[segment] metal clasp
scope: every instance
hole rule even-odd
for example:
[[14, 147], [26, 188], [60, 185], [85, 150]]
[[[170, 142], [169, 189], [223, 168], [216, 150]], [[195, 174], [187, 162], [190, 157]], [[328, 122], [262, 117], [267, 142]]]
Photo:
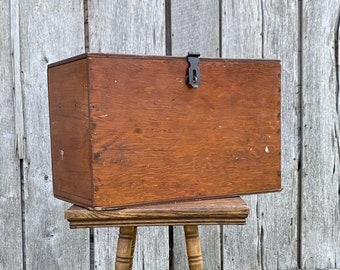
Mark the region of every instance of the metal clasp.
[[189, 61], [188, 75], [187, 79], [187, 83], [193, 87], [196, 88], [199, 86], [200, 82], [200, 70], [198, 66], [199, 58], [200, 54], [198, 53], [190, 53], [189, 51], [187, 58], [188, 63]]

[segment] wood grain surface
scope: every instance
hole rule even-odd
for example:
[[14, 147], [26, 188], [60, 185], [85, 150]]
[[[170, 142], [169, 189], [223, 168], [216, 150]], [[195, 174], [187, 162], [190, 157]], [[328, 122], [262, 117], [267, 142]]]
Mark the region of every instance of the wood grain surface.
[[[165, 0], [133, 0], [125, 1], [113, 0], [111, 1], [88, 1], [88, 48], [90, 52], [97, 52], [129, 54], [164, 55], [166, 51], [166, 44], [165, 37], [166, 33], [165, 22]], [[156, 227], [140, 228], [138, 233], [133, 265], [133, 269], [163, 269], [165, 270], [169, 268], [169, 238], [168, 227]], [[99, 229], [94, 229], [94, 268], [99, 270], [108, 269], [114, 269], [114, 261], [112, 260], [116, 253], [116, 241], [118, 233], [116, 228], [103, 228]]]
[[197, 225], [185, 225], [184, 227], [186, 244], [189, 269], [192, 270], [203, 270], [203, 265], [204, 265], [202, 256], [201, 245], [199, 236], [198, 227]]
[[[93, 188], [92, 203], [84, 206], [105, 208], [155, 202], [273, 191], [280, 190], [280, 64], [276, 61], [200, 59], [201, 81], [200, 89], [194, 90], [187, 86], [185, 80], [188, 64], [185, 58], [140, 57], [98, 54], [88, 54], [88, 82], [79, 81], [81, 90], [74, 84], [84, 76], [83, 68], [79, 69], [80, 74], [71, 75], [69, 66], [84, 65], [83, 59], [51, 66], [49, 74], [53, 172], [57, 196], [61, 194], [61, 198], [83, 205], [82, 201], [73, 200], [72, 191], [83, 192], [76, 186], [83, 187], [87, 197], [90, 192], [89, 183]], [[68, 160], [87, 165], [74, 167]], [[84, 154], [91, 146], [91, 157]], [[84, 123], [90, 123], [90, 132]]]
[[137, 227], [133, 226], [129, 226], [127, 227], [120, 227], [119, 233], [119, 237], [117, 245], [117, 251], [115, 265], [115, 269], [118, 270], [131, 270], [132, 268], [133, 262], [133, 258], [135, 246], [137, 230]]
[[244, 224], [249, 212], [248, 207], [240, 197], [234, 197], [230, 198], [205, 200], [160, 204], [113, 210], [90, 210], [74, 205], [65, 212], [65, 217], [70, 223], [70, 228], [91, 227], [124, 226], [144, 226], [198, 224]]
[[[281, 93], [282, 103], [281, 119], [282, 151], [282, 184], [283, 190], [279, 193], [243, 197], [252, 210], [248, 218], [248, 225], [244, 227], [223, 227], [224, 269], [293, 269], [298, 268], [298, 216], [299, 202], [298, 198], [299, 172], [299, 145], [300, 117], [299, 66], [298, 60], [299, 56], [299, 5], [298, 1], [291, 1], [287, 2], [266, 0], [267, 1], [231, 1], [227, 0], [222, 2], [222, 56], [233, 58], [251, 58], [280, 59], [282, 64], [282, 89]], [[240, 242], [241, 238], [246, 240]]]
[[[49, 143], [49, 130], [46, 65], [84, 52], [86, 48], [92, 52], [155, 55], [171, 54], [183, 57], [190, 51], [199, 51], [203, 57], [250, 58], [280, 59], [282, 64], [281, 86], [282, 191], [278, 193], [243, 196], [251, 210], [246, 226], [199, 226], [205, 269], [339, 269], [339, 175], [338, 124], [339, 2], [334, 0], [316, 1], [279, 1], [189, 0], [75, 1], [4, 1], [0, 2], [0, 60], [1, 107], [0, 112], [0, 203], [0, 230], [2, 237], [0, 245], [0, 269], [8, 269], [113, 269], [118, 235], [116, 228], [94, 228], [91, 237], [88, 229], [70, 230], [62, 215], [69, 205], [53, 198]], [[174, 227], [175, 234], [165, 226], [140, 228], [134, 259], [134, 269], [187, 269], [183, 226]]]
[[49, 120], [48, 101], [47, 64], [73, 56], [84, 52], [83, 1], [38, 2], [29, 0], [19, 2], [20, 66], [20, 74], [23, 97], [23, 109], [26, 144], [26, 151], [21, 171], [22, 177], [22, 218], [24, 222], [22, 235], [23, 243], [22, 249], [24, 254], [22, 265], [23, 269], [74, 269], [75, 265], [80, 269], [88, 269], [90, 264], [89, 239], [88, 230], [71, 231], [62, 217], [68, 204], [53, 197], [51, 163]]
[[0, 188], [0, 231], [1, 235], [0, 248], [0, 269], [21, 269], [23, 253], [22, 250], [22, 239], [21, 198], [20, 159], [22, 154], [20, 150], [20, 156], [17, 150], [22, 148], [18, 145], [22, 138], [21, 133], [17, 132], [16, 125], [20, 123], [15, 121], [17, 113], [16, 109], [16, 97], [21, 95], [20, 89], [16, 89], [20, 79], [15, 71], [20, 60], [17, 56], [13, 54], [13, 42], [17, 42], [18, 34], [12, 34], [17, 32], [19, 20], [18, 16], [17, 1], [8, 2], [1, 2], [0, 17], [0, 58], [1, 62], [0, 67], [0, 87], [1, 91], [0, 96]]
[[[189, 52], [199, 52], [202, 57], [220, 57], [220, 1], [216, 0], [189, 0], [185, 1], [179, 0], [171, 0], [169, 11], [170, 26], [169, 33], [171, 37], [168, 45], [171, 49], [171, 55], [176, 56], [185, 56]], [[221, 241], [221, 226], [216, 225], [214, 226], [199, 226], [200, 236], [202, 243], [202, 252], [205, 269], [221, 269], [222, 259], [221, 249], [220, 245]], [[189, 267], [186, 252], [186, 245], [184, 239], [184, 231], [182, 226], [176, 227], [172, 228], [174, 233], [172, 246], [173, 254], [173, 266], [174, 270], [181, 270]]]
[[[340, 203], [339, 144], [339, 41], [339, 23], [340, 5], [338, 1], [330, 0], [320, 3], [309, 1], [303, 3], [303, 34], [302, 47], [303, 51], [302, 60], [303, 69], [302, 76], [302, 139], [301, 210], [301, 268], [325, 268], [334, 269], [340, 267]], [[310, 59], [313, 59], [315, 64], [310, 64]]]
[[[292, 1], [288, 2], [271, 0], [273, 1], [263, 1], [262, 10], [263, 29], [262, 48], [263, 57], [268, 58], [281, 59], [282, 67], [281, 116], [281, 142], [282, 148], [281, 153], [282, 175], [282, 192], [274, 194], [268, 194], [264, 196], [258, 196], [257, 205], [257, 230], [259, 237], [260, 254], [262, 253], [260, 262], [262, 269], [294, 269], [298, 268], [298, 259], [299, 248], [297, 244], [299, 240], [298, 232], [299, 220], [298, 210], [299, 210], [299, 172], [300, 144], [301, 140], [300, 133], [300, 102], [299, 53], [299, 33], [294, 30], [299, 28], [299, 5], [298, 1]], [[286, 11], [280, 14], [280, 10]], [[278, 260], [273, 260], [273, 258], [278, 258]]]
[[[92, 204], [91, 165], [90, 133], [88, 98], [88, 93], [85, 85], [88, 79], [87, 60], [83, 59], [78, 62], [74, 62], [68, 65], [61, 65], [48, 70], [49, 85], [49, 89], [51, 137], [51, 146], [53, 158], [53, 172], [58, 172], [53, 174], [54, 194], [59, 197], [69, 196], [74, 200], [84, 204]], [[79, 177], [79, 181], [72, 181], [75, 177]]]

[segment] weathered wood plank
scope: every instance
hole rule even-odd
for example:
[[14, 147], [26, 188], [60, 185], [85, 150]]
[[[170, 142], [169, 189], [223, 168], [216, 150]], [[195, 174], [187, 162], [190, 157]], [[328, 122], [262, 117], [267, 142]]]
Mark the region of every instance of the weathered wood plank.
[[14, 94], [14, 98], [15, 106], [14, 104], [15, 112], [15, 129], [17, 137], [16, 141], [17, 155], [19, 159], [25, 159], [25, 142], [24, 121], [22, 93], [21, 81], [20, 64], [20, 30], [19, 7], [19, 0], [12, 0], [10, 5], [11, 17], [11, 40], [12, 62], [12, 67], [14, 88], [15, 90]]
[[[226, 1], [223, 9], [222, 32], [223, 56], [242, 58], [249, 57], [283, 59], [282, 74], [283, 79], [282, 90], [282, 127], [284, 131], [282, 135], [282, 142], [284, 146], [282, 152], [282, 178], [284, 191], [279, 194], [263, 195], [249, 197], [253, 215], [248, 218], [248, 228], [232, 229], [225, 228], [226, 238], [225, 248], [226, 253], [224, 261], [226, 266], [231, 268], [272, 269], [277, 268], [296, 267], [296, 261], [297, 247], [296, 243], [297, 235], [297, 182], [298, 176], [297, 172], [298, 154], [298, 102], [297, 85], [298, 81], [297, 64], [298, 36], [294, 31], [298, 24], [298, 10], [297, 3], [278, 3], [274, 1], [261, 1], [253, 4], [242, 2]], [[252, 244], [245, 246], [238, 244], [233, 248], [233, 237], [239, 238], [239, 232], [246, 236]], [[289, 210], [278, 206], [286, 204]], [[295, 109], [290, 109], [293, 102]], [[296, 179], [292, 183], [290, 179]], [[282, 220], [287, 221], [282, 224]]]
[[221, 4], [221, 56], [231, 58], [262, 58], [262, 18], [261, 5], [260, 1], [253, 1], [249, 0], [243, 1], [227, 0], [223, 0]]
[[171, 0], [171, 40], [172, 56], [185, 56], [189, 52], [199, 52], [202, 57], [220, 57], [219, 22], [219, 0], [201, 0], [197, 1], [193, 0], [184, 1], [178, 0]]
[[[189, 52], [199, 52], [202, 57], [217, 57], [220, 55], [219, 18], [219, 0], [213, 0], [208, 1], [202, 0], [196, 1], [192, 0], [188, 1], [172, 0], [170, 13], [171, 15], [171, 47], [173, 56], [185, 56]], [[202, 250], [204, 269], [221, 269], [221, 258], [220, 237], [221, 235], [220, 226], [200, 226], [199, 228]], [[188, 268], [188, 262], [186, 252], [185, 239], [183, 227], [174, 227], [173, 246], [173, 269], [183, 270]]]
[[222, 55], [228, 57], [247, 58], [248, 57], [282, 59], [282, 98], [281, 102], [282, 110], [282, 154], [282, 176], [283, 189], [281, 193], [268, 194], [246, 197], [253, 213], [248, 219], [248, 225], [243, 228], [225, 228], [224, 235], [225, 243], [224, 264], [227, 269], [289, 269], [297, 267], [297, 258], [298, 248], [297, 243], [298, 175], [298, 164], [299, 152], [298, 148], [299, 114], [298, 69], [298, 22], [298, 1], [286, 3], [270, 0], [254, 2], [248, 1], [244, 2], [228, 1], [224, 2], [222, 17]]
[[26, 136], [27, 140], [26, 157], [24, 161], [24, 217], [25, 221], [24, 236], [26, 257], [25, 269], [74, 269], [75, 265], [80, 269], [89, 269], [89, 243], [88, 230], [71, 231], [68, 227], [67, 221], [63, 219], [64, 211], [69, 205], [53, 198], [52, 192], [49, 131], [46, 64], [84, 52], [84, 38], [82, 1], [76, 1], [20, 1], [20, 10], [21, 80], [23, 93]]
[[[89, 52], [97, 52], [135, 54], [165, 55], [165, 2], [155, 0], [149, 1], [145, 0], [141, 1], [136, 0], [123, 2], [118, 0], [110, 1], [89, 1], [88, 14]], [[168, 227], [151, 227], [138, 229], [135, 251], [133, 269], [169, 269], [168, 257], [169, 253], [168, 240]], [[96, 269], [113, 269], [117, 240], [117, 229], [95, 229], [94, 238], [95, 247], [94, 252]]]
[[20, 162], [16, 155], [15, 110], [15, 97], [17, 89], [14, 88], [14, 83], [18, 74], [15, 74], [14, 67], [15, 62], [12, 45], [13, 45], [13, 31], [16, 31], [17, 22], [18, 17], [16, 16], [17, 8], [15, 4], [8, 1], [0, 1], [0, 63], [0, 87], [1, 91], [0, 98], [0, 190], [0, 231], [1, 235], [0, 250], [0, 269], [22, 269], [22, 264], [23, 256], [22, 252], [21, 213], [20, 168]]
[[[261, 36], [262, 30], [261, 7], [259, 1], [243, 1], [223, 0], [221, 6], [221, 56], [231, 58], [262, 58], [262, 40]], [[248, 217], [246, 226], [223, 226], [223, 265], [223, 269], [260, 269], [260, 252], [256, 211], [257, 201], [257, 196], [254, 195], [250, 196], [242, 196], [250, 208], [250, 214]]]
[[298, 207], [299, 175], [298, 171], [299, 155], [300, 103], [299, 80], [299, 12], [298, 1], [288, 1], [262, 0], [263, 39], [262, 44], [263, 58], [274, 59], [281, 59], [281, 71], [281, 140], [281, 177], [283, 190], [279, 193], [274, 193], [266, 195], [259, 195], [257, 209], [258, 232], [260, 237], [261, 259], [261, 269], [294, 269], [298, 268]]
[[165, 55], [165, 20], [164, 16], [165, 10], [165, 5], [164, 0], [155, 0], [149, 1], [145, 0], [135, 1], [137, 0], [123, 2], [116, 0], [107, 0], [103, 1], [89, 1], [88, 11], [89, 35], [89, 51], [94, 52], [119, 53], [128, 54]]
[[340, 268], [340, 199], [339, 188], [340, 184], [339, 147], [339, 48], [338, 42], [340, 5], [338, 0], [329, 0], [327, 1], [302, 1], [302, 102], [302, 182], [301, 251], [301, 268], [326, 269]]

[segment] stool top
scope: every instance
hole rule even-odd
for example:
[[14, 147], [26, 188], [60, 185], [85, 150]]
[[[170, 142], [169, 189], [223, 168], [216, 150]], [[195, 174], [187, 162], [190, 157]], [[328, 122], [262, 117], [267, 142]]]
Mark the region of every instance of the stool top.
[[204, 200], [189, 201], [157, 204], [143, 206], [139, 206], [113, 210], [90, 210], [74, 205], [65, 211], [65, 217], [69, 222], [71, 228], [109, 227], [120, 226], [149, 226], [172, 225], [186, 225], [190, 224], [205, 225], [221, 224], [230, 225], [240, 225], [246, 223], [246, 219], [249, 213], [249, 208], [245, 202], [239, 197], [232, 197], [228, 198], [224, 198]]

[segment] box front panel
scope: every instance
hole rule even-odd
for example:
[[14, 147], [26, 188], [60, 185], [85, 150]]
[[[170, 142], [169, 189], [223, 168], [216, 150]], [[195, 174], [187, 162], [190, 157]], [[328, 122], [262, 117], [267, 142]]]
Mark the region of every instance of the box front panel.
[[50, 117], [51, 139], [52, 162], [53, 174], [54, 193], [56, 197], [75, 203], [82, 205], [90, 205], [92, 202], [92, 180], [90, 163], [91, 159], [89, 140], [89, 116], [87, 82], [87, 59], [81, 60], [50, 67], [48, 71]]
[[189, 87], [186, 83], [186, 72], [188, 64], [184, 58], [160, 59], [107, 57], [109, 58], [91, 57], [90, 62], [90, 79], [91, 83], [90, 100], [92, 128], [94, 183], [95, 187], [95, 206], [112, 206], [207, 197], [212, 197], [280, 190], [280, 65], [278, 61], [250, 61], [201, 59], [199, 65], [201, 72], [201, 85], [196, 89]]

